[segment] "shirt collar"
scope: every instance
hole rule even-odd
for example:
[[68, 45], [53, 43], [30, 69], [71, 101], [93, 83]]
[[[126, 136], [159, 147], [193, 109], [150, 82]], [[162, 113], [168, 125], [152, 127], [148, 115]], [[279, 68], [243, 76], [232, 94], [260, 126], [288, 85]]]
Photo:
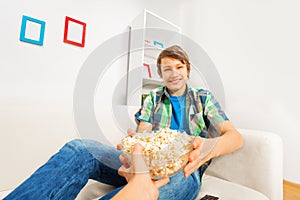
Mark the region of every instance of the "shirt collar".
[[[165, 85], [163, 91], [162, 95], [164, 95], [169, 98], [170, 98], [170, 94], [168, 93], [167, 88]], [[185, 94], [188, 94], [190, 97], [190, 93], [191, 89], [187, 83], [186, 82], [186, 87]]]

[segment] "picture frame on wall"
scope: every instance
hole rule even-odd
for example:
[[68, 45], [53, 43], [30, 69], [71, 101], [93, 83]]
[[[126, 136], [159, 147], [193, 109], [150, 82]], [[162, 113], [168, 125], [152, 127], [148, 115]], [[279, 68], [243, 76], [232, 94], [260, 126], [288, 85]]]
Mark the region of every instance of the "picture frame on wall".
[[37, 45], [43, 46], [44, 40], [44, 36], [45, 32], [46, 22], [27, 16], [23, 15], [22, 19], [20, 35], [20, 41], [21, 41]]
[[80, 47], [84, 47], [85, 46], [86, 28], [86, 23], [67, 16], [66, 15], [65, 21], [64, 38], [64, 42], [70, 44], [75, 45]]

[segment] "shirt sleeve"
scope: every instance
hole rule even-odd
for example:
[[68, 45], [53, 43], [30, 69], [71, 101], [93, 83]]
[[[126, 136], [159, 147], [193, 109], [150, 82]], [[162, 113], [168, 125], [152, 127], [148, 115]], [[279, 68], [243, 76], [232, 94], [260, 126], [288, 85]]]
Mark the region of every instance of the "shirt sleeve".
[[152, 116], [152, 110], [154, 105], [153, 100], [153, 92], [149, 92], [151, 93], [146, 97], [142, 106], [140, 110], [135, 114], [135, 118], [138, 122], [142, 121], [143, 122], [147, 122], [152, 124], [152, 119], [151, 114]]
[[229, 120], [225, 113], [221, 108], [220, 104], [219, 103], [216, 99], [212, 94], [212, 93], [208, 91], [207, 93], [207, 97], [205, 103], [204, 111], [204, 115], [208, 117], [207, 118], [210, 122], [214, 126], [223, 122], [227, 120]]

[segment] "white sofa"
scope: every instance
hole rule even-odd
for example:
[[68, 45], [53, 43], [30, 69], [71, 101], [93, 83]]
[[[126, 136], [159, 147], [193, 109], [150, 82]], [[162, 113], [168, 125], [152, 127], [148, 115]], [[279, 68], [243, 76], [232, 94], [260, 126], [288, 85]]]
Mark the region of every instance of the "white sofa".
[[[222, 200], [268, 200], [283, 200], [283, 180], [282, 173], [283, 151], [282, 140], [278, 135], [269, 132], [248, 130], [239, 129], [243, 136], [244, 140], [244, 144], [243, 148], [233, 153], [219, 157], [214, 159], [206, 174], [203, 179], [203, 185], [196, 199], [198, 200], [206, 194], [217, 196]], [[97, 199], [108, 192], [115, 188], [111, 186], [107, 185], [90, 180], [80, 193], [76, 199], [80, 200]], [[0, 194], [0, 198], [2, 198], [9, 192], [5, 191]]]
[[[268, 200], [283, 200], [283, 179], [282, 175], [283, 153], [283, 147], [281, 138], [277, 135], [270, 132], [239, 129], [243, 136], [244, 142], [243, 148], [233, 153], [219, 157], [214, 159], [206, 174], [203, 179], [203, 185], [196, 199], [198, 200], [206, 194], [217, 196], [222, 200]], [[77, 200], [97, 199], [104, 194], [112, 190], [113, 187], [93, 181], [89, 181], [89, 182], [77, 197]]]

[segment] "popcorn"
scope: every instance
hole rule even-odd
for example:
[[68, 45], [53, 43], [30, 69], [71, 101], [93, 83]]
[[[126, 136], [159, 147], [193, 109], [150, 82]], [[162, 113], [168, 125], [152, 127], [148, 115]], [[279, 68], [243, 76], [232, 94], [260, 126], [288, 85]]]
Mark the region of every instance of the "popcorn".
[[192, 150], [191, 143], [194, 138], [186, 133], [182, 133], [166, 128], [167, 129], [162, 129], [156, 132], [148, 133], [138, 133], [133, 136], [128, 136], [122, 139], [123, 154], [130, 160], [130, 156], [136, 143], [140, 143], [144, 148], [143, 154], [145, 161], [149, 168], [150, 174], [154, 179], [158, 179], [164, 176], [170, 176], [181, 170], [188, 161], [188, 153]]

